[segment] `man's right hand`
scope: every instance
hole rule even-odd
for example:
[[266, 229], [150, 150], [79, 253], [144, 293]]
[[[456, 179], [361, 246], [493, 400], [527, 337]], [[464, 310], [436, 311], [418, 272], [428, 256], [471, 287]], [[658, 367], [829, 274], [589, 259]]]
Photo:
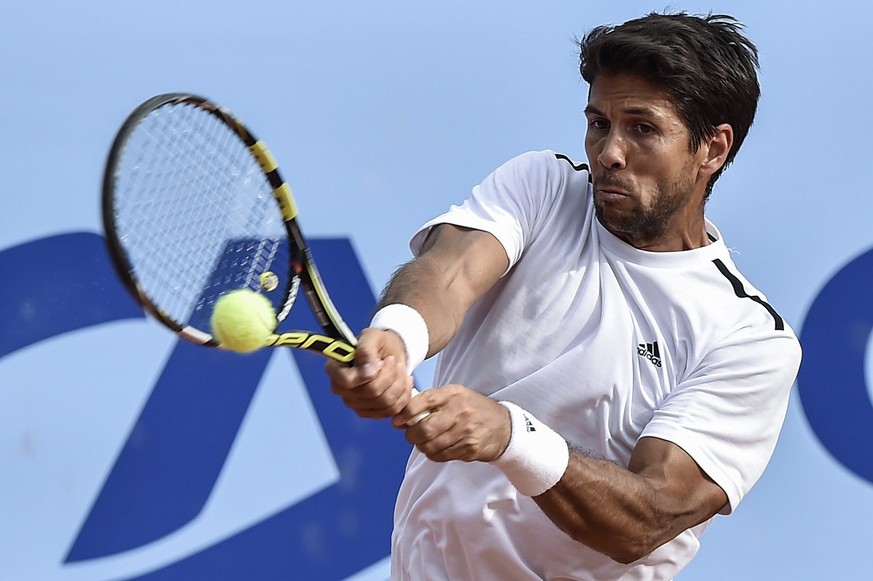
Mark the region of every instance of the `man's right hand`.
[[406, 350], [402, 339], [395, 332], [378, 329], [368, 328], [361, 333], [356, 350], [354, 366], [348, 367], [331, 359], [326, 366], [326, 371], [330, 379], [332, 391], [343, 399], [344, 403], [360, 417], [378, 419], [392, 417], [404, 409], [410, 401], [414, 380], [406, 369]]

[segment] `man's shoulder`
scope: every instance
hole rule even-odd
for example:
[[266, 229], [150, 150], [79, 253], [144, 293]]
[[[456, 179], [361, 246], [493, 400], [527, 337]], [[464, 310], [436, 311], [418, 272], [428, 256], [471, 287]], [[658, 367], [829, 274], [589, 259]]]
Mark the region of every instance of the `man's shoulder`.
[[765, 294], [749, 281], [740, 271], [728, 255], [712, 259], [709, 265], [710, 273], [706, 292], [701, 292], [698, 301], [705, 312], [706, 319], [710, 324], [731, 330], [756, 335], [794, 335], [793, 331]]
[[591, 180], [588, 165], [577, 161], [565, 154], [546, 149], [547, 150], [530, 151], [520, 154], [507, 162], [494, 174], [498, 181], [504, 184], [515, 184], [522, 187], [516, 191], [527, 191], [533, 198], [545, 202], [550, 206], [558, 199], [562, 199], [569, 193], [583, 193], [589, 188]]
[[587, 162], [578, 161], [568, 154], [549, 149], [528, 151], [515, 158], [522, 163], [534, 165], [548, 166], [552, 168], [556, 168], [562, 171], [574, 172], [583, 174], [586, 179], [590, 172]]
[[590, 173], [588, 163], [577, 161], [567, 154], [548, 149], [542, 150], [532, 150], [520, 154], [505, 163], [504, 167], [522, 171], [526, 173], [533, 173], [542, 172], [544, 176], [552, 174], [574, 174], [579, 178], [589, 180]]
[[585, 179], [588, 179], [588, 175], [590, 175], [590, 170], [588, 164], [584, 162], [580, 162], [576, 161], [569, 156], [563, 153], [548, 150], [547, 153], [554, 157], [555, 160], [560, 164], [568, 164], [570, 169], [575, 172], [584, 173], [585, 175]]

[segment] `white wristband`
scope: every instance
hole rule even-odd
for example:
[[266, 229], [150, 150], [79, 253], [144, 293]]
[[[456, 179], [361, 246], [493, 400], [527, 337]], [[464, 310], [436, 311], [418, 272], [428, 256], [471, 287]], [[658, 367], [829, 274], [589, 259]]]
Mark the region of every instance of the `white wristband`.
[[527, 496], [537, 496], [551, 489], [562, 477], [569, 463], [569, 449], [567, 443], [560, 435], [538, 420], [527, 411], [510, 402], [500, 401], [499, 403], [509, 410], [511, 421], [511, 435], [509, 444], [503, 454], [492, 463], [503, 471], [519, 492]]
[[397, 303], [388, 305], [382, 308], [373, 316], [370, 327], [393, 331], [400, 336], [406, 348], [407, 360], [407, 371], [410, 375], [425, 360], [429, 346], [429, 336], [426, 323], [418, 311], [407, 305]]

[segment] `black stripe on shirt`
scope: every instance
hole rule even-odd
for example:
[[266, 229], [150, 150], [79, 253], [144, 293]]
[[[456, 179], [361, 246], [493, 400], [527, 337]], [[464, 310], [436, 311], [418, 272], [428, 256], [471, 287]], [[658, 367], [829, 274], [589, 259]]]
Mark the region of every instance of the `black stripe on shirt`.
[[747, 298], [763, 306], [770, 314], [774, 318], [775, 324], [775, 329], [780, 331], [784, 329], [784, 322], [780, 315], [776, 312], [774, 308], [759, 296], [747, 294], [742, 283], [726, 266], [720, 259], [714, 259], [713, 262], [721, 273], [725, 276], [730, 283], [736, 296], [740, 298]]
[[559, 153], [555, 153], [555, 158], [568, 162], [572, 166], [574, 170], [579, 171], [585, 171], [590, 173], [588, 165], [585, 163], [578, 163], [574, 162], [571, 158], [564, 154]]

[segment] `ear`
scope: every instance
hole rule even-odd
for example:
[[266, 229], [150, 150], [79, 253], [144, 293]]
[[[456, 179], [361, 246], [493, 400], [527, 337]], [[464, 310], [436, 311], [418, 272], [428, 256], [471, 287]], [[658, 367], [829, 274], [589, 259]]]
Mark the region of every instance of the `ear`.
[[724, 166], [733, 143], [734, 135], [731, 125], [725, 123], [716, 126], [716, 133], [703, 144], [700, 150], [703, 155], [700, 170], [701, 175], [707, 178], [715, 173]]

